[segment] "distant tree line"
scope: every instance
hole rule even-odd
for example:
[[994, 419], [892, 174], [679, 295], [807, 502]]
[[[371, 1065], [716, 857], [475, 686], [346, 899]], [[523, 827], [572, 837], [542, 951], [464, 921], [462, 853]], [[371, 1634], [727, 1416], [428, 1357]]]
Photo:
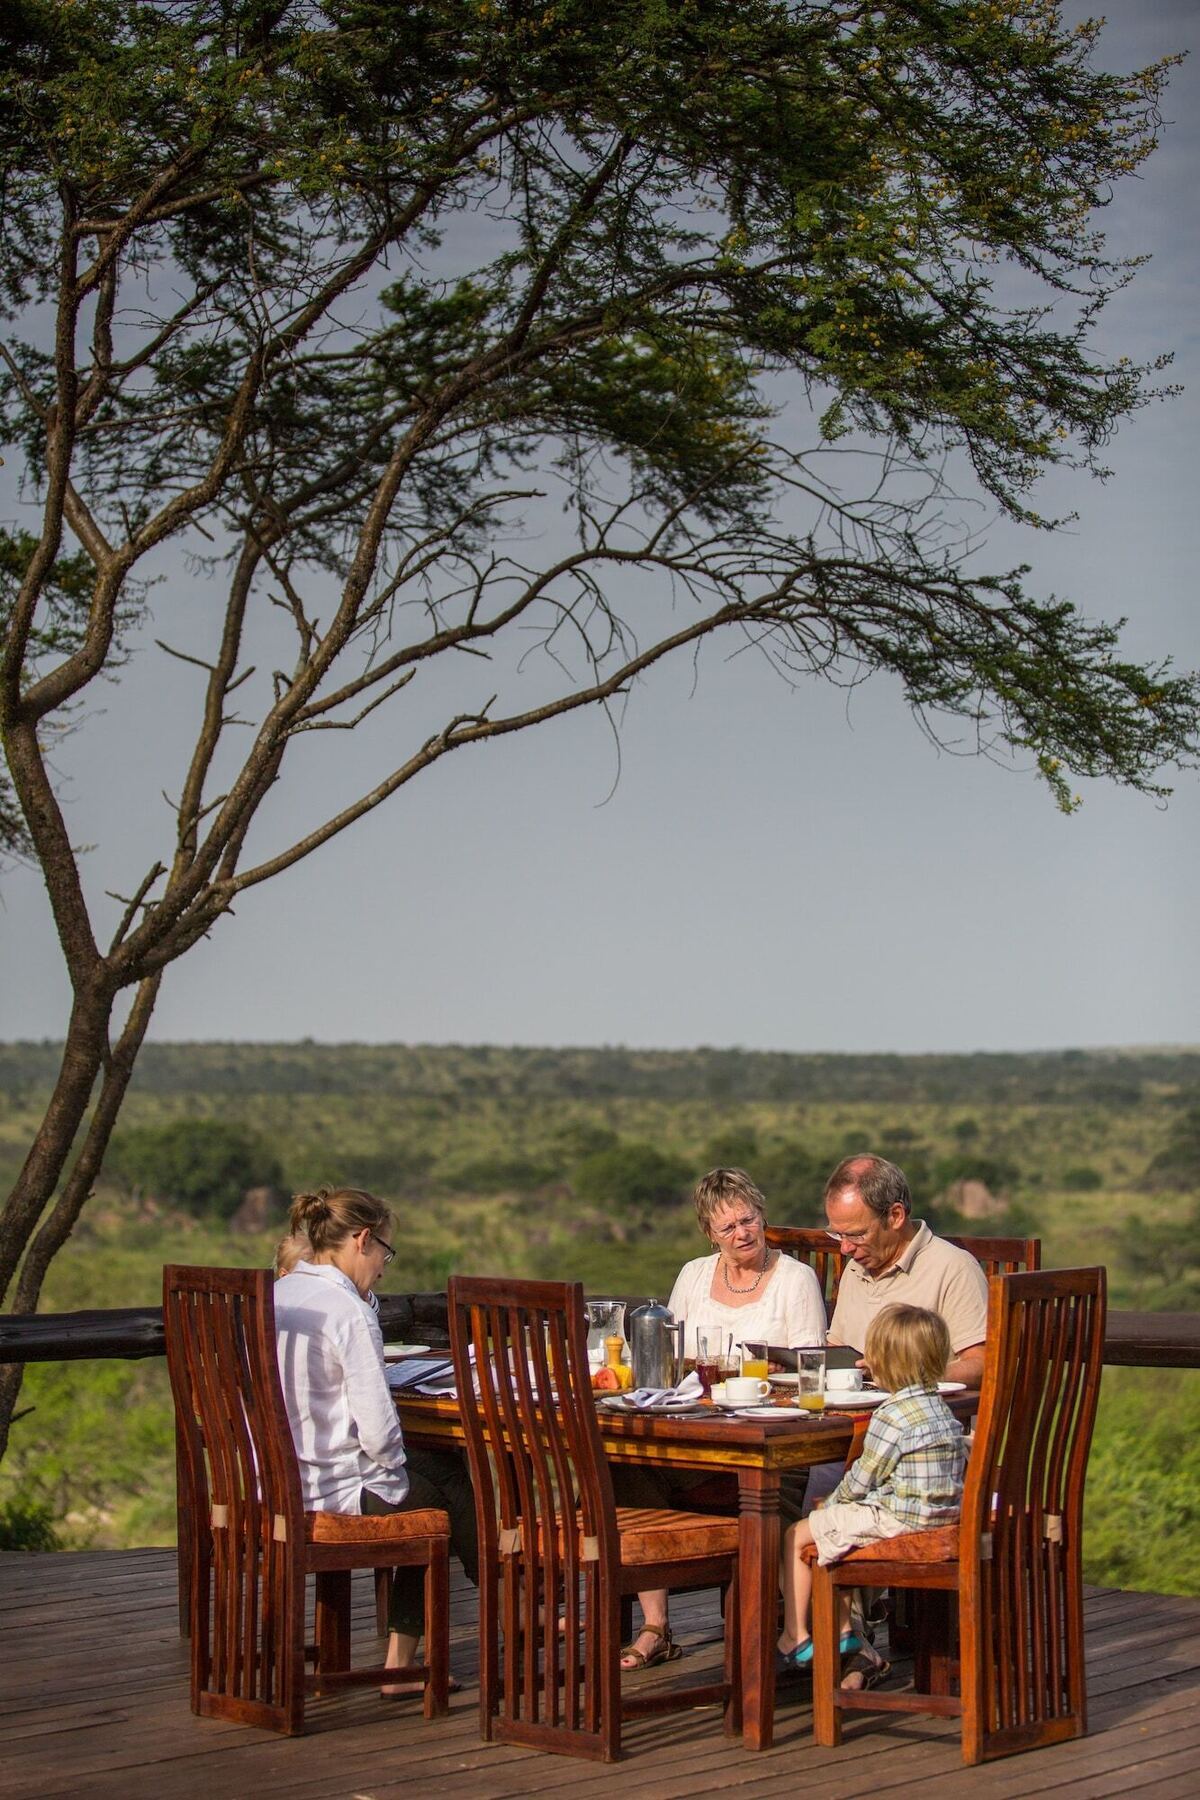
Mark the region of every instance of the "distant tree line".
[[[129, 1087], [132, 1095], [218, 1097], [251, 1092], [334, 1096], [370, 1091], [461, 1103], [481, 1098], [591, 1101], [631, 1097], [644, 1100], [717, 1102], [1042, 1105], [1090, 1103], [1116, 1109], [1137, 1107], [1148, 1095], [1178, 1095], [1182, 1104], [1200, 1095], [1200, 1050], [1083, 1052], [1077, 1051], [924, 1056], [803, 1054], [703, 1048], [687, 1051], [648, 1051], [619, 1048], [546, 1049], [492, 1046], [323, 1045], [305, 1042], [288, 1044], [146, 1044]], [[0, 1044], [0, 1092], [25, 1101], [48, 1090], [56, 1077], [62, 1046], [49, 1042]]]

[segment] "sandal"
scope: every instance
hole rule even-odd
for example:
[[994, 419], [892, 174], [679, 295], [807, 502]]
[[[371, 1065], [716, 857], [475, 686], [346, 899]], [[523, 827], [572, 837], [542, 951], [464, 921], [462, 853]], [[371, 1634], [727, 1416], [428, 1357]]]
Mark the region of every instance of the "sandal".
[[[675, 1642], [669, 1625], [661, 1629], [644, 1625], [636, 1635], [634, 1641], [621, 1654], [620, 1665], [622, 1672], [634, 1672], [677, 1660], [683, 1656], [682, 1648]], [[656, 1647], [646, 1654], [636, 1648], [636, 1638], [646, 1636], [656, 1639]]]
[[[875, 1654], [868, 1654], [861, 1650], [848, 1657], [842, 1668], [840, 1686], [851, 1691], [863, 1691], [878, 1686], [891, 1672], [891, 1664]], [[849, 1677], [860, 1676], [860, 1680], [851, 1685]]]
[[[399, 1700], [414, 1697], [424, 1697], [426, 1683], [418, 1681], [382, 1685], [380, 1689], [380, 1698], [387, 1700]], [[452, 1675], [448, 1678], [447, 1691], [452, 1695], [462, 1691], [462, 1683]]]

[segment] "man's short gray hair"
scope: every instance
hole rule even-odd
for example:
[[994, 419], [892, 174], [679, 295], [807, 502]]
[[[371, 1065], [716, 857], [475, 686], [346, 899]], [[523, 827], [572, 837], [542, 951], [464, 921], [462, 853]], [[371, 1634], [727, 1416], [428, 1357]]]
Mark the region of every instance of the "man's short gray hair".
[[844, 1158], [828, 1178], [824, 1192], [825, 1201], [847, 1191], [854, 1191], [872, 1213], [881, 1219], [886, 1219], [892, 1207], [898, 1204], [903, 1207], [906, 1217], [912, 1214], [912, 1197], [906, 1177], [896, 1165], [876, 1155], [863, 1153]]

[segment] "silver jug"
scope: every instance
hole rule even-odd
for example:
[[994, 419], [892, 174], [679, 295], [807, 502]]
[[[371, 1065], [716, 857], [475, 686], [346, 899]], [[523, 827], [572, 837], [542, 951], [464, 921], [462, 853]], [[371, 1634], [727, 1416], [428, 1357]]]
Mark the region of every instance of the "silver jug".
[[668, 1308], [652, 1299], [628, 1313], [627, 1332], [630, 1345], [634, 1387], [664, 1388], [675, 1386], [683, 1360], [684, 1322], [677, 1322]]

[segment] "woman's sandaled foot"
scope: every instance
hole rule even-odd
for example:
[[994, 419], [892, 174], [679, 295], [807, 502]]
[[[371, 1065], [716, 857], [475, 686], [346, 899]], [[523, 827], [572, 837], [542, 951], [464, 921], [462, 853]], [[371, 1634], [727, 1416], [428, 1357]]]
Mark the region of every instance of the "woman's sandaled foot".
[[[398, 1699], [423, 1696], [426, 1684], [418, 1679], [407, 1679], [394, 1684], [386, 1683], [380, 1687], [380, 1697], [386, 1699]], [[462, 1683], [451, 1675], [448, 1682], [448, 1693], [453, 1694], [461, 1692]]]
[[856, 1691], [875, 1687], [891, 1673], [891, 1664], [879, 1657], [860, 1650], [849, 1657], [843, 1664], [840, 1686], [844, 1689]]
[[663, 1627], [643, 1626], [631, 1644], [621, 1653], [620, 1666], [623, 1672], [633, 1672], [679, 1659], [682, 1655], [682, 1648], [675, 1643], [669, 1625]]

